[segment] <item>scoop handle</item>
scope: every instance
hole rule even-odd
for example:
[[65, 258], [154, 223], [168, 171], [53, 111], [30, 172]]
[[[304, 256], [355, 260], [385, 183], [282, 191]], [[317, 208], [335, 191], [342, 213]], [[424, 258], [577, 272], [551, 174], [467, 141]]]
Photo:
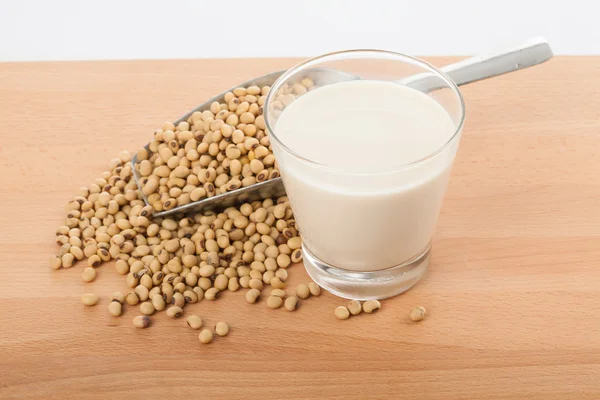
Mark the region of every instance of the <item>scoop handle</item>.
[[528, 40], [520, 46], [507, 51], [485, 55], [472, 57], [462, 61], [440, 68], [458, 85], [462, 85], [515, 71], [537, 65], [546, 61], [553, 57], [553, 53], [551, 48], [546, 40], [538, 37], [534, 38]]
[[[545, 39], [538, 37], [528, 40], [520, 46], [496, 53], [472, 57], [440, 68], [444, 72], [459, 86], [519, 70], [540, 64], [552, 58], [553, 54], [551, 47]], [[439, 79], [428, 73], [424, 73], [405, 78], [400, 82], [423, 92], [429, 92], [444, 87]]]

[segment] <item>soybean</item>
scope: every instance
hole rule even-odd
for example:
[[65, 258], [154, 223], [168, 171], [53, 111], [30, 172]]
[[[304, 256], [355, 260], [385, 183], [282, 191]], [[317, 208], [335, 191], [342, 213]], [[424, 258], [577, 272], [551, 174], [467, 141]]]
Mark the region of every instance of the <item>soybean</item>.
[[155, 309], [151, 301], [145, 301], [141, 303], [140, 308], [140, 312], [144, 315], [152, 315], [155, 311]]
[[251, 289], [247, 292], [245, 297], [247, 302], [251, 304], [255, 303], [259, 298], [260, 296], [260, 291], [257, 289], [253, 289], [255, 288]]
[[149, 327], [151, 323], [151, 319], [147, 316], [143, 315], [144, 316], [137, 316], [133, 318], [133, 324], [136, 328], [143, 329]]
[[95, 280], [96, 276], [96, 272], [94, 268], [90, 267], [85, 267], [87, 268], [84, 268], [81, 275], [84, 282], [91, 282]]
[[348, 304], [347, 308], [352, 315], [356, 315], [360, 314], [362, 310], [362, 306], [360, 302], [356, 300], [351, 300]]
[[348, 309], [347, 308], [343, 306], [340, 306], [335, 309], [335, 316], [339, 319], [343, 320], [346, 319], [350, 317], [350, 313]]
[[110, 314], [117, 317], [121, 315], [122, 311], [122, 304], [117, 301], [111, 301], [108, 306], [108, 310]]
[[427, 313], [425, 308], [421, 306], [415, 307], [417, 308], [412, 309], [409, 315], [409, 317], [412, 321], [417, 322], [423, 320], [426, 316]]
[[217, 322], [217, 323], [215, 326], [215, 333], [219, 336], [223, 337], [228, 335], [230, 329], [228, 324], [224, 322]]
[[304, 284], [301, 284], [297, 286], [296, 291], [296, 295], [301, 299], [307, 299], [310, 295], [311, 293], [309, 288], [308, 285]]
[[51, 267], [54, 269], [58, 269], [62, 267], [62, 262], [61, 257], [60, 257], [56, 255], [51, 257]]
[[321, 292], [321, 289], [319, 285], [314, 282], [309, 282], [307, 285], [312, 296], [320, 296]]
[[162, 294], [156, 293], [152, 298], [152, 304], [155, 310], [158, 311], [163, 311], [166, 307], [165, 299], [164, 299]]
[[283, 303], [283, 299], [281, 297], [277, 296], [269, 296], [267, 300], [267, 304], [269, 308], [275, 309], [281, 307]]
[[136, 293], [132, 292], [129, 292], [125, 297], [125, 301], [130, 305], [136, 305], [140, 302], [139, 298]]
[[167, 315], [172, 318], [178, 318], [182, 316], [183, 315], [183, 311], [181, 307], [177, 306], [172, 306], [167, 309]]
[[364, 302], [362, 307], [364, 312], [367, 313], [374, 313], [378, 311], [381, 307], [380, 301], [376, 300], [368, 300]]
[[112, 296], [111, 301], [117, 301], [122, 304], [125, 302], [125, 295], [121, 292], [114, 292]]
[[75, 259], [74, 255], [70, 253], [65, 253], [61, 258], [62, 266], [65, 268], [69, 268], [73, 266], [74, 259]]
[[201, 331], [199, 335], [199, 341], [204, 344], [208, 344], [208, 343], [212, 342], [213, 338], [213, 334], [210, 330], [206, 329], [205, 329]]
[[297, 307], [299, 302], [298, 298], [294, 296], [290, 296], [292, 297], [289, 297], [285, 300], [284, 307], [287, 311], [292, 311], [296, 310]]
[[88, 294], [84, 294], [81, 299], [82, 303], [87, 306], [93, 306], [97, 304], [99, 300], [99, 296], [95, 294], [90, 293]]
[[220, 295], [220, 291], [214, 287], [212, 288], [207, 289], [204, 295], [205, 299], [211, 301], [216, 299]]
[[188, 326], [193, 329], [199, 329], [203, 326], [203, 322], [202, 320], [199, 316], [195, 315], [190, 315], [186, 320]]

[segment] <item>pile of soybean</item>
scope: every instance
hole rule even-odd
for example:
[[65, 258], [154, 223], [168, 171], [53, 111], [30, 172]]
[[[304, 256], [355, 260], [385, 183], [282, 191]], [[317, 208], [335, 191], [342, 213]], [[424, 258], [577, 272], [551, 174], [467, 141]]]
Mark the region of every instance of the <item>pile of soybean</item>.
[[[65, 223], [56, 229], [56, 240], [61, 249], [51, 260], [52, 269], [71, 268], [78, 260], [87, 264], [81, 273], [83, 282], [94, 282], [97, 270], [105, 261], [115, 260], [116, 271], [124, 276], [131, 291], [125, 294], [117, 292], [110, 299], [108, 310], [112, 316], [121, 316], [124, 307], [137, 307], [141, 315], [134, 317], [133, 324], [140, 329], [151, 325], [150, 316], [156, 312], [166, 310], [168, 317], [179, 318], [186, 304], [217, 299], [222, 292], [247, 288], [246, 301], [255, 303], [266, 286], [271, 286], [272, 294], [266, 303], [273, 309], [285, 305], [287, 311], [294, 311], [300, 302], [296, 296], [286, 297], [284, 290], [288, 276], [287, 267], [302, 260], [301, 239], [287, 197], [268, 199], [243, 204], [216, 212], [209, 212], [166, 218], [153, 218], [153, 213], [279, 176], [278, 170], [264, 125], [262, 107], [269, 87], [238, 88], [224, 96], [223, 103], [214, 102], [208, 111], [193, 113], [188, 120], [175, 125], [168, 122], [156, 131], [148, 147], [138, 151], [136, 164], [132, 166], [130, 152], [123, 151], [109, 163], [109, 168], [89, 186], [80, 188], [78, 195], [67, 204]], [[94, 306], [100, 299], [95, 293], [83, 295], [82, 302], [88, 306]], [[147, 199], [146, 203], [135, 182], [133, 167], [140, 173], [142, 189]], [[202, 331], [199, 338], [201, 342], [210, 342], [213, 334]], [[224, 321], [215, 333], [225, 336]], [[311, 281], [312, 293], [319, 294], [321, 290]]]
[[[104, 261], [115, 260], [116, 271], [124, 277], [131, 290], [128, 294], [115, 293], [107, 307], [111, 315], [120, 316], [125, 305], [139, 307], [140, 314], [148, 316], [165, 309], [170, 317], [180, 317], [186, 304], [206, 300], [216, 300], [223, 291], [236, 291], [242, 288], [250, 289], [246, 297], [248, 302], [254, 303], [266, 285], [271, 287], [283, 302], [282, 290], [288, 277], [287, 267], [302, 260], [301, 241], [287, 198], [267, 199], [228, 208], [220, 212], [206, 212], [180, 218], [152, 218], [153, 208], [144, 204], [134, 183], [127, 153], [122, 151], [120, 159], [111, 161], [111, 169], [89, 187], [81, 189], [80, 195], [68, 203], [65, 224], [57, 228], [56, 239], [61, 248], [51, 261], [53, 269], [73, 267], [77, 260], [88, 264], [82, 271], [82, 281], [91, 282], [96, 278], [96, 270]], [[293, 312], [299, 300], [293, 295], [286, 300], [286, 309]], [[91, 306], [97, 303], [98, 297], [89, 293], [82, 298], [84, 304]], [[143, 329], [151, 324], [148, 319], [135, 317], [134, 325]], [[269, 306], [275, 308], [269, 300]]]

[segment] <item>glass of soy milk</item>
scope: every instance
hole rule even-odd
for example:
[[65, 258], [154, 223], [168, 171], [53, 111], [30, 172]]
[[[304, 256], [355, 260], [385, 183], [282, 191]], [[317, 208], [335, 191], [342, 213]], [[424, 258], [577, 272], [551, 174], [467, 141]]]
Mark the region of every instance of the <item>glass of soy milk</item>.
[[311, 278], [322, 287], [341, 297], [364, 300], [391, 297], [412, 287], [424, 274], [430, 261], [432, 239], [458, 145], [465, 116], [464, 102], [458, 89], [449, 77], [426, 62], [404, 54], [375, 50], [354, 50], [328, 54], [305, 61], [284, 73], [272, 87], [264, 105], [266, 126], [283, 180], [303, 241], [304, 264]]

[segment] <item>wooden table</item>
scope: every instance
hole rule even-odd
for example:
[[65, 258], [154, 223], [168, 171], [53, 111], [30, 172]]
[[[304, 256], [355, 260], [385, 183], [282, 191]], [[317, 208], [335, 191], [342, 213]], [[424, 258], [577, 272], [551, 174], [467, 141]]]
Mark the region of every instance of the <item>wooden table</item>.
[[[468, 110], [466, 127], [436, 234], [432, 266], [425, 279], [408, 293], [386, 301], [380, 313], [339, 321], [333, 315], [333, 308], [346, 302], [329, 294], [305, 302], [295, 314], [244, 303], [242, 292], [230, 293], [218, 301], [198, 303], [185, 309], [202, 315], [209, 324], [226, 319], [233, 328], [229, 337], [202, 346], [183, 320], [168, 320], [165, 315], [156, 315], [152, 329], [136, 330], [130, 322], [136, 312], [130, 309], [119, 319], [107, 315], [107, 295], [127, 287], [110, 263], [101, 268], [96, 282], [84, 285], [80, 277], [81, 266], [56, 272], [49, 268], [49, 257], [57, 250], [53, 231], [64, 219], [64, 205], [81, 185], [91, 183], [122, 148], [135, 150], [148, 140], [152, 131], [166, 120], [174, 119], [212, 95], [249, 78], [294, 64], [292, 59], [35, 63], [0, 63], [0, 399], [234, 398], [238, 399], [599, 399], [600, 389], [600, 57], [560, 57], [537, 67], [463, 88]], [[407, 318], [410, 308], [423, 304], [431, 313], [425, 321], [414, 325]], [[96, 308], [83, 308], [79, 297], [89, 291], [105, 296]], [[301, 265], [290, 269], [292, 286], [308, 279]], [[453, 60], [431, 59], [438, 66]]]

